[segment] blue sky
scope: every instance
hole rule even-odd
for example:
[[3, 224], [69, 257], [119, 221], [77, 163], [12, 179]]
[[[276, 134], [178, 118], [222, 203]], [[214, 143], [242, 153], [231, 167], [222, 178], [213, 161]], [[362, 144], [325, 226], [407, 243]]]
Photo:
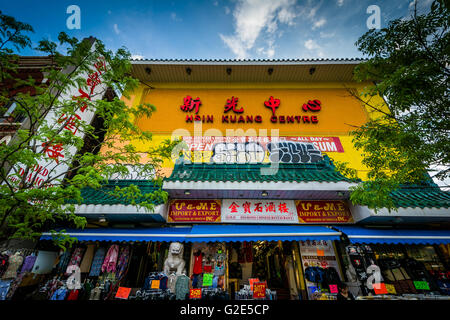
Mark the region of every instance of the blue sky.
[[[365, 0], [246, 0], [148, 1], [129, 0], [65, 1], [27, 0], [11, 1], [1, 0], [0, 10], [5, 14], [11, 15], [20, 21], [31, 24], [36, 32], [30, 36], [35, 45], [39, 39], [46, 38], [56, 41], [58, 31], [64, 31], [70, 35], [81, 38], [93, 35], [102, 40], [108, 48], [115, 50], [124, 45], [137, 58], [186, 59], [232, 59], [236, 58], [259, 59], [316, 58], [349, 58], [361, 56], [354, 44], [360, 35], [368, 31], [366, 22], [370, 15], [366, 10], [371, 5], [376, 5], [380, 8], [381, 18], [381, 27], [385, 27], [390, 19], [407, 17], [410, 13], [412, 0], [395, 0], [387, 1]], [[81, 30], [69, 30], [66, 25], [66, 20], [70, 15], [66, 11], [69, 5], [79, 5], [81, 12]], [[19, 52], [23, 55], [35, 55], [40, 54], [32, 49]], [[425, 8], [431, 0], [419, 0], [419, 7]]]

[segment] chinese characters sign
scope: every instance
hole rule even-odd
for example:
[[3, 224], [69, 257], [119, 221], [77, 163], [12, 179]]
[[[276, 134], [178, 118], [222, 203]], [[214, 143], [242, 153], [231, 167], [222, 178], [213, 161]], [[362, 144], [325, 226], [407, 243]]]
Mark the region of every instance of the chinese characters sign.
[[197, 222], [220, 222], [221, 206], [220, 200], [174, 200], [170, 202], [169, 209], [168, 222]]
[[[317, 124], [319, 121], [318, 117], [315, 113], [319, 112], [322, 108], [321, 101], [316, 99], [308, 101], [302, 105], [299, 102], [298, 114], [281, 115], [277, 116], [276, 113], [277, 109], [280, 108], [281, 100], [271, 96], [262, 102], [261, 107], [267, 108], [271, 111], [271, 115], [265, 114], [271, 123], [288, 124]], [[245, 114], [245, 110], [244, 106], [239, 105], [239, 98], [235, 96], [226, 99], [221, 120], [222, 123], [262, 123], [265, 117], [263, 113], [267, 112], [261, 108], [261, 114]], [[195, 100], [189, 95], [186, 95], [183, 99], [183, 103], [180, 107], [181, 111], [192, 113], [193, 110], [195, 114], [187, 114], [185, 118], [186, 123], [197, 121], [200, 121], [204, 123], [214, 123], [214, 115], [210, 114], [199, 115], [199, 108], [202, 104], [201, 100], [198, 96]]]
[[296, 202], [299, 223], [353, 223], [353, 219], [347, 204], [343, 201], [306, 201], [300, 200]]
[[[88, 108], [88, 101], [101, 100], [106, 89], [106, 85], [103, 81], [103, 76], [107, 69], [107, 64], [104, 57], [98, 56], [90, 67], [90, 70], [83, 72], [82, 77], [88, 89], [82, 87], [74, 86], [70, 87], [57, 98], [61, 101], [72, 100], [75, 102], [74, 114], [59, 114], [57, 109], [53, 109], [48, 112], [45, 118], [45, 122], [51, 127], [57, 128], [62, 127], [62, 133], [67, 132], [80, 138], [84, 138], [84, 132], [78, 129], [82, 123], [90, 124], [95, 114], [95, 110]], [[39, 163], [29, 170], [26, 179], [27, 182], [33, 182], [33, 186], [40, 187], [45, 180], [55, 177], [60, 179], [52, 181], [52, 185], [58, 184], [59, 180], [63, 179], [66, 172], [69, 166], [72, 156], [76, 154], [78, 148], [74, 145], [65, 145], [51, 141], [47, 141], [38, 144], [36, 149], [38, 153], [42, 152], [45, 156]], [[23, 177], [27, 169], [25, 165], [19, 164], [18, 173]], [[13, 183], [18, 183], [19, 179], [12, 171], [8, 178]], [[64, 73], [70, 73], [72, 66], [62, 71]], [[96, 47], [95, 42], [91, 49], [93, 51]]]
[[249, 223], [253, 222], [258, 223], [298, 223], [298, 218], [294, 202], [293, 200], [268, 200], [228, 199], [224, 199], [222, 203], [222, 213], [221, 222], [239, 223]]

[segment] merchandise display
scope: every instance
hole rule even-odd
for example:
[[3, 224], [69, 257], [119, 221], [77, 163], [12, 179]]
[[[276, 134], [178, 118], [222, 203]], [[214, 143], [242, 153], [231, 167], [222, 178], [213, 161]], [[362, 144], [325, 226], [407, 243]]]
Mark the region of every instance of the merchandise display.
[[40, 254], [47, 251], [35, 250], [13, 250], [1, 252], [0, 259], [2, 275], [0, 282], [0, 300], [7, 300], [24, 298], [35, 300], [111, 300], [115, 299], [146, 300], [296, 300], [300, 299], [323, 300], [349, 299], [344, 283], [352, 295], [351, 299], [364, 300], [370, 299], [435, 300], [448, 298], [450, 289], [449, 273], [435, 252], [434, 247], [426, 246], [349, 245], [335, 244], [330, 241], [306, 241], [290, 242], [248, 241], [244, 242], [212, 242], [190, 243], [168, 242], [130, 243], [80, 242], [76, 247], [54, 252], [53, 269], [45, 274], [34, 273]]
[[[390, 245], [366, 245], [362, 246], [358, 245], [346, 246], [346, 253], [351, 263], [347, 267], [347, 276], [352, 274], [351, 267], [355, 270], [358, 284], [361, 290], [358, 295], [358, 300], [369, 299], [433, 299], [438, 296], [443, 298], [450, 293], [450, 278], [439, 259], [432, 246], [410, 245], [412, 246]], [[375, 290], [374, 278], [388, 288], [387, 292]], [[355, 279], [348, 277], [349, 282], [356, 284]], [[374, 274], [379, 271], [379, 275]]]

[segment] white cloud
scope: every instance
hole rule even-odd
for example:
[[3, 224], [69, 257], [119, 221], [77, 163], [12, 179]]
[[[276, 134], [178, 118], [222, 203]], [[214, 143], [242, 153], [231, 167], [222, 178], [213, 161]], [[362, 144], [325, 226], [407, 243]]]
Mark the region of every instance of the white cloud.
[[218, 6], [219, 4], [219, 2], [217, 0], [213, 2], [214, 7], [215, 6]]
[[313, 7], [315, 8], [311, 8], [309, 12], [307, 14], [307, 18], [311, 19], [314, 18], [318, 9], [318, 7]]
[[326, 19], [324, 18], [322, 18], [313, 23], [312, 31], [313, 30], [314, 30], [321, 27], [326, 24]]
[[281, 23], [285, 23], [289, 25], [295, 25], [294, 20], [296, 16], [296, 14], [291, 10], [290, 12], [287, 7], [283, 7], [278, 13], [278, 18]]
[[120, 31], [117, 24], [115, 24], [113, 25], [114, 31], [117, 35], [118, 33], [119, 35]]
[[244, 58], [247, 56], [247, 52], [242, 43], [234, 40], [236, 39], [232, 36], [225, 36], [221, 34], [220, 35], [222, 41], [226, 44], [236, 57], [240, 58]]
[[305, 47], [309, 50], [312, 50], [320, 48], [318, 45], [314, 40], [310, 39], [304, 42], [306, 43], [304, 43]]
[[317, 42], [312, 39], [310, 39], [304, 42], [304, 44], [305, 48], [310, 51], [313, 51], [315, 55], [321, 58], [322, 58], [325, 56], [323, 52], [322, 48]]
[[[278, 1], [268, 0], [239, 0], [233, 13], [235, 29], [234, 35], [225, 35], [219, 34], [222, 40], [237, 57], [242, 59], [247, 57], [249, 52], [254, 46], [256, 41], [261, 34], [268, 38], [273, 37], [278, 28], [278, 23], [282, 23], [293, 26], [296, 16], [294, 8], [295, 4], [295, 0], [282, 0]], [[274, 48], [269, 46], [269, 48], [261, 51], [268, 55], [274, 56]]]
[[344, 0], [338, 0], [337, 3], [338, 6], [343, 6], [344, 2]]
[[131, 59], [144, 59], [144, 56], [139, 54], [133, 54], [131, 57]]
[[230, 14], [231, 11], [229, 7], [227, 6], [224, 7], [225, 11], [225, 14], [228, 14], [226, 15]]

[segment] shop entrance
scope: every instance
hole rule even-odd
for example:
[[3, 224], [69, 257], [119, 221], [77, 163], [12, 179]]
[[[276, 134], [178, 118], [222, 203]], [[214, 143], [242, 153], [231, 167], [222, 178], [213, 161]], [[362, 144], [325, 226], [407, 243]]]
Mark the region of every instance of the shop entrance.
[[298, 285], [292, 253], [291, 242], [281, 242], [257, 241], [255, 242], [239, 242], [228, 244], [229, 258], [229, 274], [230, 293], [232, 297], [240, 298], [240, 293], [245, 293], [254, 281], [267, 282], [267, 288], [280, 300], [298, 299]]

